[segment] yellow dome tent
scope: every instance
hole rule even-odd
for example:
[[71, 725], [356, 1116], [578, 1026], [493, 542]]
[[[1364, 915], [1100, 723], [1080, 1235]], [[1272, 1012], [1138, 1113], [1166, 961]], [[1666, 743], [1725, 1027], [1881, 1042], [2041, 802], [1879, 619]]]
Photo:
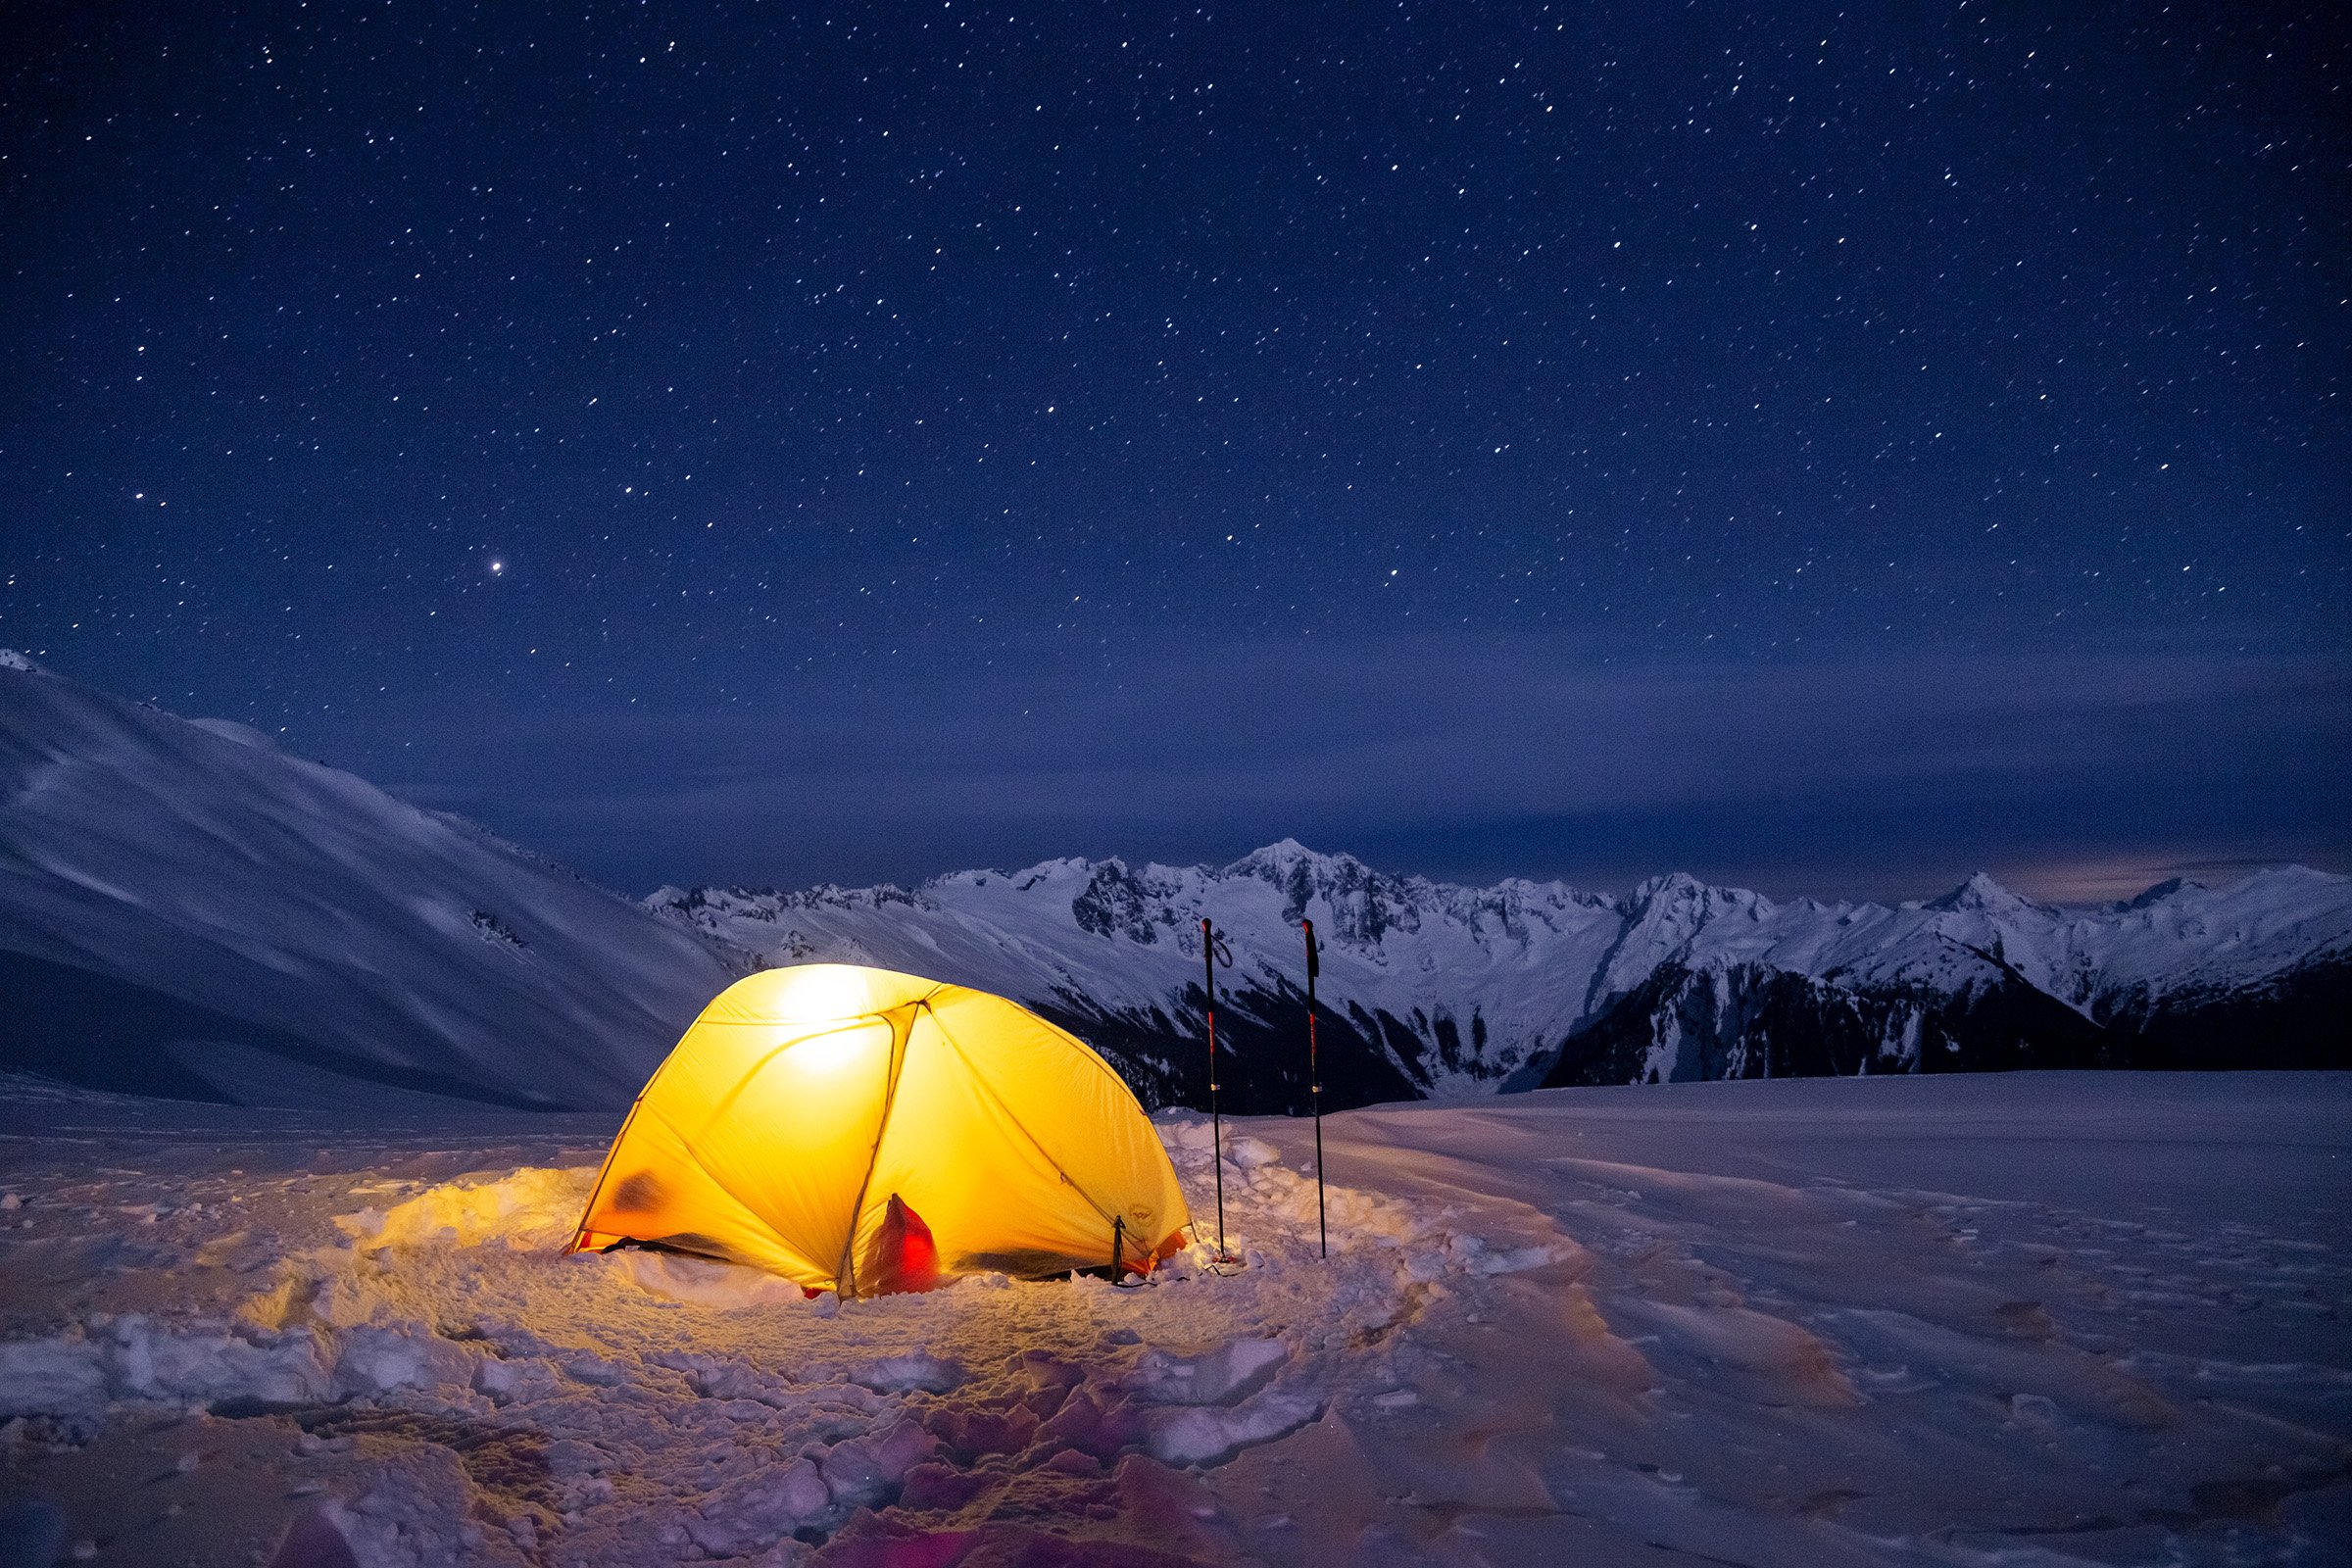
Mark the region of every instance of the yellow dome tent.
[[708, 1006], [642, 1091], [604, 1163], [570, 1250], [603, 1250], [628, 1241], [767, 1268], [814, 1292], [834, 1288], [845, 1298], [928, 1288], [959, 1274], [995, 1270], [1029, 1277], [1109, 1264], [1116, 1245], [1123, 1271], [1145, 1271], [1176, 1249], [1189, 1216], [1166, 1152], [1126, 1084], [1082, 1041], [1002, 997], [891, 971], [839, 963], [762, 971], [730, 987]]

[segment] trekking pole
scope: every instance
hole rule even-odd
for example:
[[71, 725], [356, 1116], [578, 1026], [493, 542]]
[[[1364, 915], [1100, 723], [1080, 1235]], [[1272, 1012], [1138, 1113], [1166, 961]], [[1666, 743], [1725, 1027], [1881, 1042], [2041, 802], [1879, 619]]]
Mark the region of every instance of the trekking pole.
[[1311, 919], [1302, 919], [1306, 956], [1306, 984], [1309, 1056], [1310, 1102], [1314, 1116], [1319, 1243], [1321, 1255], [1327, 1259], [1328, 1254], [1319, 1098], [1320, 1092], [1315, 1010], [1315, 992], [1319, 966], [1319, 956]]
[[1215, 1178], [1218, 1247], [1216, 1260], [1221, 1264], [1235, 1261], [1226, 1245], [1222, 1189], [1221, 1119], [1219, 1115], [1214, 1005], [1214, 971], [1220, 959], [1229, 967], [1232, 961], [1229, 950], [1215, 933], [1210, 918], [1203, 916], [1200, 921], [1204, 963], [1204, 995], [1208, 1054], [1209, 1101], [1212, 1118], [1212, 1166]]

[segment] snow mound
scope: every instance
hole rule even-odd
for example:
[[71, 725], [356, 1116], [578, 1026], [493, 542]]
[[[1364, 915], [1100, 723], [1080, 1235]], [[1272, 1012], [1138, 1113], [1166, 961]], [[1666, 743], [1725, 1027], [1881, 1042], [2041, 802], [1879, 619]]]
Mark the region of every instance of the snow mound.
[[0, 1417], [49, 1416], [87, 1427], [116, 1404], [172, 1405], [192, 1409], [243, 1410], [299, 1406], [414, 1390], [461, 1398], [473, 1382], [480, 1351], [438, 1336], [420, 1324], [351, 1328], [330, 1337], [300, 1331], [274, 1332], [253, 1324], [199, 1321], [166, 1324], [140, 1313], [114, 1319], [98, 1318], [52, 1337], [0, 1344]]
[[965, 1370], [956, 1363], [918, 1352], [911, 1354], [882, 1358], [851, 1374], [851, 1382], [879, 1393], [899, 1393], [917, 1390], [935, 1394], [948, 1393], [965, 1381]]
[[1280, 1157], [1279, 1151], [1263, 1140], [1244, 1135], [1226, 1140], [1224, 1156], [1243, 1170], [1252, 1170], [1277, 1161]]
[[1264, 1386], [1290, 1357], [1289, 1347], [1277, 1339], [1240, 1339], [1201, 1355], [1184, 1356], [1151, 1350], [1140, 1361], [1134, 1387], [1141, 1396], [1155, 1402], [1199, 1405], [1234, 1403]]
[[310, 1336], [218, 1324], [165, 1325], [135, 1313], [112, 1320], [102, 1316], [50, 1338], [0, 1343], [0, 1417], [48, 1415], [87, 1421], [118, 1400], [204, 1406], [219, 1402], [294, 1403], [325, 1397], [335, 1382]]
[[674, 1302], [725, 1310], [797, 1305], [807, 1299], [800, 1287], [776, 1275], [732, 1264], [665, 1252], [629, 1249], [611, 1253], [611, 1262], [628, 1280], [649, 1295]]
[[426, 1245], [477, 1247], [498, 1243], [518, 1250], [564, 1247], [575, 1232], [596, 1174], [593, 1166], [570, 1169], [526, 1168], [490, 1180], [463, 1179], [431, 1188], [384, 1212], [370, 1208], [334, 1220], [363, 1251]]
[[1180, 1407], [1153, 1412], [1150, 1425], [1149, 1451], [1164, 1462], [1179, 1466], [1208, 1466], [1228, 1460], [1246, 1448], [1284, 1437], [1317, 1418], [1323, 1411], [1323, 1399], [1309, 1394], [1294, 1391], [1273, 1393], [1237, 1408]]

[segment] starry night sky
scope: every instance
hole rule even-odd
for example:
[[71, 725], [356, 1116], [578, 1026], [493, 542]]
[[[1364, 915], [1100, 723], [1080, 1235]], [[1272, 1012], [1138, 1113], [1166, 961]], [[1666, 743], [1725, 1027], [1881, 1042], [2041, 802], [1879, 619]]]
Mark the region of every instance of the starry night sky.
[[0, 35], [0, 637], [68, 675], [183, 711], [242, 718], [423, 804], [462, 810], [612, 883], [864, 881], [1074, 854], [1221, 860], [1282, 834], [1436, 876], [1558, 875], [1604, 888], [1676, 866], [1783, 893], [1934, 894], [1980, 865], [2051, 897], [2113, 896], [2183, 867], [2352, 859], [2352, 43], [2332, 5], [1611, 5], [446, 7], [11, 5]]

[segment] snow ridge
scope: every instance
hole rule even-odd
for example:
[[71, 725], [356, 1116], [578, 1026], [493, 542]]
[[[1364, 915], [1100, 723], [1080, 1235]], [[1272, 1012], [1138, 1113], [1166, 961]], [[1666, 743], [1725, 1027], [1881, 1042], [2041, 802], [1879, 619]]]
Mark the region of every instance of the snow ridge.
[[1219, 867], [1061, 857], [1018, 870], [959, 870], [908, 888], [663, 889], [637, 906], [466, 819], [411, 806], [339, 769], [288, 756], [247, 725], [182, 718], [83, 688], [13, 655], [0, 660], [0, 991], [13, 1002], [0, 1066], [106, 1089], [285, 1105], [447, 1097], [530, 1106], [625, 1104], [709, 998], [753, 967], [825, 959], [882, 964], [1012, 996], [1082, 1034], [1119, 1068], [1149, 1105], [1205, 1105], [1200, 919], [1214, 919], [1235, 958], [1219, 975], [1220, 1078], [1228, 1111], [1303, 1111], [1309, 1102], [1301, 919], [1312, 919], [1324, 949], [1317, 1021], [1325, 1107], [1416, 1097], [1470, 1098], [1542, 1083], [2043, 1065], [2325, 1065], [2340, 1061], [2333, 1021], [2352, 996], [2352, 879], [2293, 865], [2219, 887], [2175, 879], [2108, 907], [2061, 908], [2018, 897], [1981, 873], [1938, 900], [1897, 906], [1772, 900], [1675, 872], [1617, 897], [1517, 878], [1481, 889], [1394, 874], [1285, 838]]
[[[1647, 880], [1621, 898], [1517, 879], [1482, 889], [1396, 876], [1284, 839], [1218, 868], [1061, 858], [1015, 871], [957, 871], [907, 889], [662, 889], [647, 907], [777, 963], [850, 957], [976, 985], [1092, 1026], [1090, 1038], [1132, 1048], [1121, 1064], [1151, 1097], [1192, 1102], [1200, 988], [1199, 919], [1208, 915], [1232, 945], [1236, 967], [1219, 975], [1239, 1019], [1242, 1077], [1256, 1047], [1289, 1053], [1279, 1035], [1304, 982], [1299, 919], [1312, 918], [1325, 950], [1319, 1002], [1411, 1092], [1442, 1097], [1484, 1092], [1559, 1060], [1563, 1047], [1630, 1004], [1642, 1009], [1649, 1043], [1614, 1081], [1764, 1074], [1791, 1057], [1755, 1034], [1769, 1014], [1783, 1035], [1841, 1019], [1875, 1043], [1839, 1070], [1919, 1070], [1979, 1050], [1965, 1032], [1923, 1030], [1930, 1013], [1986, 1009], [1997, 996], [2004, 1029], [2021, 1006], [2029, 1038], [2054, 1033], [2080, 1052], [2181, 998], [2240, 998], [2352, 959], [2352, 879], [2294, 866], [2262, 871], [2218, 891], [2178, 880], [2112, 906], [2063, 908], [2021, 898], [1982, 872], [1937, 900], [1894, 906], [1772, 900], [1676, 873]], [[1290, 1109], [1298, 1073], [1257, 1078], [1253, 1108]]]
[[25, 667], [0, 660], [0, 989], [12, 998], [11, 1029], [0, 1037], [0, 1067], [41, 1072], [103, 1088], [241, 1100], [339, 1084], [346, 1092], [421, 1092], [522, 1105], [625, 1104], [706, 1001], [741, 972], [740, 958], [462, 820], [407, 805], [345, 771], [288, 756], [242, 723], [183, 719]]

